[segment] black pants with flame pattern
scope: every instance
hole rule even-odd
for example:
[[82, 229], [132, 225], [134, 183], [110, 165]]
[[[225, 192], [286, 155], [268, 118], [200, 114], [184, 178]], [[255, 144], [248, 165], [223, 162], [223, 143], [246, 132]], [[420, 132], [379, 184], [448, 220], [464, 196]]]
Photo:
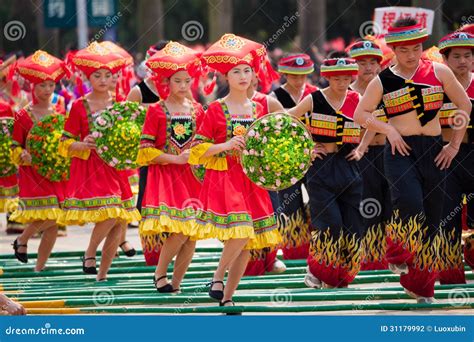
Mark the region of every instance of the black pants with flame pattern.
[[330, 153], [322, 159], [315, 159], [306, 176], [306, 187], [309, 195], [310, 205], [312, 237], [308, 260], [309, 271], [316, 277], [326, 284], [333, 287], [345, 287], [353, 281], [360, 268], [360, 245], [363, 232], [363, 220], [359, 208], [362, 196], [362, 181], [357, 163], [348, 161], [345, 157], [351, 148], [345, 144], [337, 153]]
[[400, 282], [403, 287], [419, 296], [430, 297], [434, 296], [434, 284], [440, 269], [440, 252], [444, 244], [440, 228], [440, 222], [443, 210], [443, 204], [445, 184], [445, 172], [436, 166], [435, 159], [441, 150], [443, 145], [441, 136], [404, 136], [404, 140], [411, 148], [409, 156], [403, 156], [397, 152], [392, 155], [390, 142], [386, 143], [384, 159], [386, 175], [389, 182], [393, 208], [393, 216], [387, 227], [387, 250], [386, 257], [388, 262], [394, 264], [408, 264], [409, 274], [401, 275]]
[[364, 219], [365, 233], [362, 240], [361, 270], [382, 270], [387, 269], [388, 265], [385, 257], [386, 251], [385, 228], [391, 217], [392, 213], [392, 208], [389, 188], [384, 169], [384, 145], [378, 145], [374, 146], [370, 146], [367, 152], [358, 163], [363, 181], [363, 192], [361, 206], [361, 213]]
[[[446, 243], [446, 247], [442, 251], [441, 260], [445, 266], [439, 275], [440, 284], [466, 284], [463, 260], [463, 254], [461, 238], [462, 236], [462, 210], [464, 205], [463, 200], [465, 195], [466, 197], [468, 206], [474, 204], [474, 144], [462, 144], [458, 153], [452, 163], [446, 174], [446, 185], [443, 216], [441, 220], [441, 225]], [[474, 247], [470, 242], [472, 238], [466, 242], [464, 249], [464, 257], [467, 264], [472, 268], [474, 267]]]

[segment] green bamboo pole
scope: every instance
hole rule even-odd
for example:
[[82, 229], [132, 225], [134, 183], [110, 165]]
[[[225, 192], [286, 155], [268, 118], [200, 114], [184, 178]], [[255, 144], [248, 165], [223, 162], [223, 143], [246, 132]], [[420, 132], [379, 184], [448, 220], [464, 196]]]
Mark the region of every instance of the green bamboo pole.
[[[387, 274], [389, 275], [375, 276], [367, 275], [357, 276], [351, 284], [366, 284], [376, 282], [378, 283], [399, 282], [399, 276], [395, 274]], [[113, 273], [108, 276], [109, 281], [116, 280], [127, 280], [134, 279], [147, 280], [152, 279], [152, 272], [148, 272], [143, 274], [115, 274]], [[95, 277], [90, 275], [79, 274], [81, 275], [56, 275], [55, 280], [65, 282], [71, 282], [83, 281], [88, 278], [90, 281], [94, 281]], [[200, 279], [204, 282], [209, 281], [213, 275], [213, 271], [187, 272], [185, 279]], [[286, 277], [287, 276], [270, 276], [250, 277], [244, 278], [248, 280], [262, 280], [264, 277], [270, 280], [271, 279], [276, 281]], [[303, 272], [299, 273], [296, 273], [289, 275], [295, 278], [303, 280], [302, 279]], [[466, 279], [470, 280], [474, 279], [474, 274], [470, 273], [466, 273]], [[52, 278], [47, 276], [48, 277], [40, 277], [35, 280], [39, 281]], [[10, 283], [14, 283], [18, 281], [14, 279], [10, 279]], [[33, 274], [30, 278], [38, 277], [38, 274]]]
[[[158, 294], [153, 289], [117, 290], [108, 289], [80, 290], [72, 290], [65, 292], [43, 293], [30, 293], [15, 295], [14, 297], [24, 302], [29, 301], [44, 301], [65, 300], [67, 306], [78, 306], [77, 302], [70, 301], [81, 300], [87, 301], [82, 305], [90, 305], [92, 297], [92, 303], [96, 303], [95, 298], [103, 295], [114, 300], [122, 300], [135, 302], [137, 300], [145, 304], [187, 303], [191, 298], [193, 302], [205, 303], [213, 301], [207, 295], [203, 294], [200, 287], [194, 291], [183, 292], [181, 295], [174, 295]], [[234, 300], [242, 302], [273, 302], [277, 301], [281, 298], [288, 301], [326, 301], [333, 300], [337, 301], [346, 300], [383, 300], [404, 299], [411, 298], [402, 290], [389, 291], [369, 290], [341, 291], [323, 292], [316, 290], [300, 292], [290, 291], [286, 288], [274, 289], [269, 296], [268, 291], [234, 295]], [[436, 299], [443, 299], [452, 298], [453, 294], [451, 290], [443, 289], [436, 292]], [[462, 295], [468, 298], [474, 294], [474, 289], [463, 289]], [[116, 304], [132, 304], [129, 302], [120, 302]]]
[[[33, 272], [29, 271], [23, 272], [17, 272], [5, 273], [0, 276], [0, 280], [7, 278], [30, 278], [61, 276], [79, 276], [84, 275], [80, 266], [75, 269], [63, 270], [45, 270], [41, 272]], [[144, 273], [153, 274], [156, 266], [142, 266], [138, 267], [126, 267], [116, 268], [112, 267], [109, 271], [108, 275], [126, 274], [131, 275], [129, 274]], [[206, 274], [206, 278], [217, 266], [217, 263], [210, 263], [205, 265], [190, 265], [188, 274], [195, 276], [202, 274]], [[306, 273], [306, 267], [293, 267], [286, 270], [285, 274], [302, 274]], [[173, 271], [173, 265], [168, 266], [168, 272]], [[208, 272], [201, 272], [206, 271]]]
[[[121, 258], [114, 261], [107, 282], [95, 283], [95, 276], [82, 274], [79, 258], [84, 252], [58, 252], [50, 259], [46, 271], [39, 273], [32, 272], [33, 264], [21, 265], [9, 255], [0, 255], [1, 273], [0, 280], [3, 290], [11, 292], [9, 296], [38, 307], [29, 309], [30, 313], [61, 313], [61, 308], [53, 309], [53, 306], [64, 302], [70, 313], [77, 309], [82, 313], [212, 313], [239, 311], [250, 312], [309, 312], [347, 310], [384, 310], [431, 309], [474, 308], [474, 303], [453, 306], [449, 303], [439, 303], [423, 306], [411, 303], [385, 303], [375, 304], [371, 302], [411, 299], [399, 285], [386, 287], [387, 283], [398, 283], [400, 277], [386, 270], [378, 271], [360, 271], [350, 288], [340, 289], [323, 289], [319, 290], [306, 288], [302, 278], [306, 272], [306, 260], [285, 260], [288, 269], [284, 274], [244, 277], [239, 285], [238, 292], [234, 297], [237, 303], [266, 303], [271, 302], [273, 306], [246, 306], [228, 307], [206, 306], [190, 307], [189, 304], [209, 304], [213, 302], [206, 293], [208, 289], [206, 283], [211, 279], [220, 257], [221, 248], [199, 248], [182, 284], [182, 294], [173, 296], [157, 293], [151, 281], [155, 266], [146, 266], [141, 253], [133, 258]], [[461, 285], [439, 285], [435, 287], [437, 299], [452, 299], [453, 289], [462, 288], [462, 295], [472, 299], [474, 295], [474, 283]], [[291, 302], [325, 302], [334, 300], [338, 305], [314, 305], [290, 306]], [[100, 308], [101, 301], [112, 299], [111, 306]], [[474, 274], [469, 272], [465, 275], [468, 280], [474, 279]], [[184, 307], [164, 306], [174, 304], [179, 305], [188, 304]], [[280, 299], [284, 302], [285, 308], [279, 308]], [[370, 287], [356, 288], [361, 284], [371, 285]], [[148, 307], [134, 307], [133, 305], [145, 305]], [[167, 271], [172, 272], [172, 264]], [[348, 300], [356, 303], [347, 304]]]
[[[67, 260], [49, 259], [46, 266], [47, 270], [62, 269], [67, 269], [82, 268], [82, 262], [78, 256]], [[34, 263], [33, 259], [29, 264], [22, 264], [15, 260], [1, 264], [0, 268], [5, 272], [21, 272], [30, 270], [31, 272], [34, 268]], [[112, 267], [133, 266], [147, 266], [143, 258], [125, 258], [121, 257], [114, 260]], [[211, 262], [218, 262], [221, 256], [215, 255], [197, 256], [195, 255], [192, 261], [192, 264]], [[301, 266], [304, 261], [302, 260], [290, 260], [287, 266]], [[96, 259], [100, 263], [100, 257]], [[157, 267], [155, 266], [148, 266], [149, 267]]]
[[[143, 288], [154, 288], [152, 282], [151, 281], [129, 282], [114, 282], [110, 281], [102, 283], [91, 282], [87, 283], [81, 283], [75, 282], [59, 284], [54, 282], [34, 284], [16, 284], [3, 286], [4, 291], [22, 291], [22, 293], [34, 291], [50, 291], [73, 290], [80, 288], [100, 289], [104, 287], [112, 289], [121, 289], [130, 288], [134, 289]], [[271, 289], [284, 287], [296, 289], [301, 288], [307, 288], [301, 278], [295, 279], [291, 278], [285, 279], [283, 278], [277, 282], [273, 281], [254, 281], [242, 280], [239, 285], [239, 289]], [[206, 282], [198, 281], [183, 281], [181, 286], [184, 291], [193, 291], [197, 288], [206, 288]], [[338, 289], [338, 291], [345, 291], [355, 287]], [[378, 285], [374, 282], [374, 286]]]
[[[75, 258], [68, 262], [61, 261], [55, 264], [55, 259], [50, 259], [46, 267], [46, 271], [77, 269], [81, 270], [82, 264], [79, 258]], [[115, 269], [125, 267], [145, 267], [152, 268], [156, 266], [147, 266], [142, 258], [122, 258], [113, 261], [112, 269]], [[27, 265], [21, 264], [15, 260], [10, 264], [1, 266], [0, 268], [7, 277], [9, 273], [29, 272], [28, 271], [32, 272], [34, 268], [34, 264]], [[221, 256], [206, 255], [208, 256], [198, 256], [193, 259], [191, 265], [195, 265], [199, 263], [217, 263]], [[306, 267], [307, 265], [306, 260], [283, 260], [290, 272], [294, 268]], [[363, 275], [368, 274], [376, 275], [374, 274], [391, 274], [390, 270], [375, 270], [373, 271], [361, 271], [357, 274]], [[467, 265], [464, 270], [469, 272], [470, 268]], [[10, 276], [18, 276], [16, 274]], [[101, 260], [98, 257], [98, 262]]]
[[[470, 309], [474, 308], [474, 303], [470, 303], [454, 306], [447, 303], [424, 304], [404, 303], [381, 303], [379, 304], [366, 304], [356, 305], [352, 304], [326, 305], [282, 306], [242, 306], [228, 307], [208, 306], [186, 307], [110, 307], [110, 306], [86, 308], [79, 309], [79, 312], [85, 314], [149, 314], [201, 314], [242, 313], [297, 313], [343, 311], [374, 310], [378, 311], [383, 310], [387, 311], [392, 310], [400, 311], [421, 310], [449, 310]], [[48, 312], [40, 309], [38, 313], [43, 314]], [[34, 314], [34, 310], [29, 310], [29, 314]], [[53, 309], [51, 313], [57, 311]]]
[[[65, 251], [61, 252], [53, 252], [51, 255], [52, 258], [63, 257], [79, 257], [84, 255], [84, 251]], [[218, 253], [222, 252], [222, 247], [196, 247], [196, 253]], [[0, 259], [15, 259], [13, 252], [12, 253], [0, 254]], [[28, 256], [32, 258], [37, 258], [37, 253], [28, 253]], [[143, 250], [137, 250], [137, 255], [143, 255]], [[97, 251], [97, 256], [101, 256], [101, 251]]]
[[[176, 295], [152, 295], [148, 296], [140, 295], [133, 296], [127, 295], [116, 295], [111, 291], [106, 291], [102, 292], [97, 292], [94, 298], [78, 296], [69, 296], [65, 298], [60, 296], [55, 296], [43, 297], [39, 301], [45, 301], [41, 307], [48, 308], [55, 303], [51, 301], [59, 300], [64, 301], [64, 307], [70, 307], [93, 306], [99, 304], [101, 299], [115, 305], [150, 305], [171, 304], [202, 303], [210, 303], [215, 302], [209, 296], [195, 293], [191, 296], [186, 294]], [[270, 294], [237, 294], [232, 297], [237, 302], [271, 302], [275, 303], [284, 302], [303, 302], [326, 301], [369, 301], [410, 299], [412, 298], [402, 291], [386, 291], [382, 292], [370, 291], [364, 291], [347, 293], [343, 292], [325, 293], [319, 293], [317, 290], [310, 294], [306, 293], [293, 293], [285, 291], [277, 292]], [[436, 295], [436, 299], [449, 299], [453, 296], [451, 291], [439, 291]], [[25, 297], [20, 300], [28, 307], [28, 302], [35, 302], [39, 299], [36, 297]], [[474, 295], [474, 290], [462, 291], [469, 298]]]
[[[26, 265], [15, 262], [17, 264], [0, 267], [5, 275], [2, 276], [15, 276], [20, 272], [34, 272], [34, 264]], [[81, 270], [82, 266], [82, 262], [78, 259], [74, 259], [74, 262], [52, 264], [48, 261], [45, 271], [68, 270]], [[127, 260], [122, 258], [121, 260], [113, 260], [112, 269], [121, 269], [127, 267], [144, 267], [152, 269], [156, 266], [147, 266], [143, 260], [135, 260], [137, 259]], [[206, 256], [204, 257], [194, 257], [190, 266], [193, 266], [204, 263], [209, 263], [214, 264], [213, 266], [217, 267], [217, 263], [221, 256]], [[283, 260], [289, 272], [293, 269], [307, 266], [306, 260]], [[372, 271], [361, 271], [357, 274], [363, 275], [367, 274], [374, 275], [381, 275], [392, 274], [392, 272], [388, 270], [376, 270]], [[467, 265], [464, 270], [469, 272], [470, 268]], [[173, 268], [173, 263], [171, 263], [169, 269]], [[97, 263], [100, 263], [100, 258], [98, 258]]]
[[[354, 281], [352, 286], [359, 284], [379, 284], [391, 282], [395, 283], [398, 282], [398, 276], [394, 275], [392, 278], [393, 281], [388, 281], [385, 276], [383, 280], [378, 277], [372, 277], [356, 278]], [[89, 283], [78, 283], [79, 280], [73, 280], [71, 287], [76, 288], [80, 287], [81, 285], [84, 286], [90, 285], [106, 287], [113, 286], [118, 283], [111, 280], [101, 283], [96, 283], [92, 275], [88, 277], [92, 277]], [[260, 279], [256, 280], [248, 279], [242, 281], [242, 284], [246, 284], [247, 282], [255, 286], [261, 286], [255, 284], [265, 283], [261, 276]], [[290, 279], [286, 278], [288, 280], [293, 280], [295, 284], [294, 287], [303, 287], [303, 283], [302, 278], [297, 278], [293, 277]], [[141, 285], [152, 286], [150, 277], [146, 275], [144, 283], [135, 284], [135, 281], [132, 286]], [[204, 280], [198, 279], [192, 279], [199, 281], [194, 282], [195, 286], [199, 286], [203, 287], [207, 282], [210, 278]], [[16, 289], [23, 289], [28, 288], [29, 284], [20, 284]], [[278, 284], [285, 280], [285, 278], [280, 277], [278, 279], [274, 279], [274, 283]], [[469, 281], [470, 280], [474, 279], [474, 274], [467, 274], [466, 277]], [[121, 279], [121, 284], [126, 283], [125, 279]], [[60, 288], [63, 286], [53, 286], [53, 288]], [[183, 285], [188, 284], [186, 279]], [[266, 285], [260, 285], [263, 287]], [[288, 283], [288, 288], [290, 285]]]
[[[48, 268], [39, 273], [33, 271], [33, 267], [26, 270], [12, 270], [14, 269], [7, 270], [3, 269], [3, 274], [0, 278], [9, 278], [16, 277], [14, 278], [37, 276], [50, 276], [66, 274], [69, 275], [76, 275], [83, 274], [82, 269], [82, 265], [77, 264], [72, 267], [68, 265], [64, 267]], [[109, 270], [109, 274], [134, 273], [142, 273], [149, 272], [153, 273], [156, 267], [154, 266], [128, 266], [116, 267], [112, 264], [112, 268]], [[211, 263], [190, 264], [189, 271], [202, 271], [217, 267], [217, 262]], [[172, 272], [173, 268], [173, 265], [169, 265], [168, 272]]]
[[[138, 294], [145, 294], [162, 295], [157, 293], [152, 284], [146, 284], [139, 286], [117, 287], [103, 287], [57, 288], [50, 289], [44, 288], [27, 290], [13, 295], [18, 298], [29, 297], [42, 297], [54, 295], [60, 296], [79, 295], [83, 296], [88, 295], [93, 295], [103, 290], [111, 291], [114, 295], [129, 294], [133, 295]], [[256, 292], [270, 290], [278, 290], [274, 293], [283, 292], [291, 289], [291, 293], [325, 293], [329, 294], [337, 292], [352, 293], [373, 292], [404, 291], [401, 286], [378, 288], [380, 287], [366, 288], [325, 289], [315, 289], [307, 288], [302, 281], [290, 281], [288, 282], [282, 282], [278, 283], [270, 282], [258, 284], [248, 283], [243, 283], [239, 284], [238, 290], [252, 290]], [[183, 294], [198, 293], [203, 293], [208, 291], [208, 286], [190, 284], [192, 285], [183, 284], [181, 289]], [[446, 291], [459, 288], [458, 284], [454, 285], [435, 285], [435, 291]], [[465, 284], [462, 291], [474, 290], [474, 284]]]

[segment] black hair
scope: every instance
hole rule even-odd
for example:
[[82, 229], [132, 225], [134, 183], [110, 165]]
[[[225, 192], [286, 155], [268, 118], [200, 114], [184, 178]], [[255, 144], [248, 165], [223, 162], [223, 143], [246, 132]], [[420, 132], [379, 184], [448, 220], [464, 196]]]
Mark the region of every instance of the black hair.
[[[447, 58], [448, 58], [451, 52], [452, 48], [447, 48], [449, 49], [445, 49], [442, 53], [442, 55], [443, 55]], [[472, 48], [470, 49], [472, 54], [474, 55], [474, 48]]]
[[155, 44], [152, 46], [155, 50], [159, 51], [163, 49], [169, 42], [169, 40], [161, 40], [159, 41]]
[[344, 51], [331, 51], [333, 52], [329, 53], [328, 58], [347, 58], [350, 56]]
[[417, 20], [412, 17], [403, 17], [405, 18], [400, 18], [395, 21], [393, 25], [393, 27], [398, 28], [404, 27], [413, 26], [418, 24]]

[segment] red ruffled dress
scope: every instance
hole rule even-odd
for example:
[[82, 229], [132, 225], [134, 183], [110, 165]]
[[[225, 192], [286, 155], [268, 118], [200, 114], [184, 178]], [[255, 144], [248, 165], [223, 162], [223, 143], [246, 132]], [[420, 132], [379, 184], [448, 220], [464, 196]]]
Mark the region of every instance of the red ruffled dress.
[[147, 112], [145, 123], [143, 129], [139, 153], [137, 161], [141, 165], [148, 165], [148, 173], [147, 184], [142, 205], [142, 220], [140, 224], [139, 232], [142, 240], [145, 257], [148, 264], [157, 262], [159, 250], [155, 245], [156, 241], [155, 235], [160, 235], [160, 241], [163, 242], [167, 233], [180, 233], [192, 237], [196, 235], [196, 228], [193, 223], [196, 210], [200, 207], [199, 198], [201, 184], [194, 175], [189, 164], [180, 165], [176, 164], [168, 164], [164, 165], [152, 163], [153, 159], [164, 153], [179, 155], [184, 149], [189, 149], [196, 130], [196, 120], [204, 114], [201, 104], [194, 103], [193, 113], [170, 113], [163, 100], [150, 106]]
[[202, 206], [196, 213], [196, 223], [199, 238], [215, 238], [225, 241], [230, 239], [249, 238], [246, 249], [259, 249], [278, 245], [281, 241], [281, 236], [278, 231], [270, 198], [268, 192], [254, 184], [245, 174], [237, 156], [231, 152], [220, 154], [210, 157], [203, 157], [207, 150], [214, 144], [224, 143], [236, 135], [243, 135], [255, 119], [264, 114], [261, 106], [254, 102], [254, 114], [247, 116], [236, 116], [230, 114], [223, 99], [212, 102], [209, 106], [202, 120], [199, 121], [195, 144], [192, 148], [189, 163], [193, 165], [204, 165], [206, 171], [200, 196], [200, 202]]
[[61, 154], [72, 158], [70, 174], [64, 205], [64, 217], [60, 223], [70, 225], [82, 225], [89, 222], [94, 223], [110, 219], [121, 219], [127, 222], [140, 221], [140, 214], [133, 204], [133, 195], [126, 173], [119, 171], [105, 163], [94, 150], [78, 152], [69, 151], [70, 145], [77, 141], [82, 141], [90, 132], [90, 127], [93, 121], [93, 115], [85, 98], [80, 98], [73, 103], [68, 117], [66, 121], [59, 149]]
[[[9, 213], [17, 209], [19, 188], [18, 187], [18, 177], [16, 168], [10, 170], [6, 169], [0, 170], [0, 212]], [[11, 133], [8, 127], [9, 123], [13, 123], [14, 115], [10, 105], [0, 99], [0, 121], [2, 122], [1, 127], [1, 134], [5, 136], [12, 136], [12, 131]]]
[[61, 218], [63, 213], [61, 207], [64, 200], [64, 196], [67, 182], [53, 182], [42, 176], [30, 165], [27, 165], [22, 162], [20, 156], [26, 145], [28, 134], [33, 127], [37, 122], [31, 111], [31, 108], [28, 106], [16, 113], [13, 134], [13, 160], [15, 164], [19, 165], [19, 197], [20, 199], [18, 209], [11, 215], [10, 220], [22, 223], [28, 223], [36, 221], [51, 220], [58, 222]]

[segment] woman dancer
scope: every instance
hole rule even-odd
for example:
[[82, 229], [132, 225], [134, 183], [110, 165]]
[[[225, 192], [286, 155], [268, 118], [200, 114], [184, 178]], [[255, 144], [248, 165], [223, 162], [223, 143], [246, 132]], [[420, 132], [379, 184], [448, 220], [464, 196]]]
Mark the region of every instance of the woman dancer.
[[[225, 241], [224, 248], [209, 291], [210, 297], [219, 301], [221, 306], [233, 306], [232, 297], [246, 268], [250, 254], [249, 250], [274, 246], [282, 241], [276, 226], [276, 222], [268, 193], [251, 182], [244, 173], [238, 159], [238, 153], [244, 146], [243, 135], [254, 120], [262, 114], [261, 106], [249, 99], [247, 93], [254, 71], [261, 76], [270, 74], [260, 66], [266, 54], [264, 45], [230, 34], [226, 34], [203, 54], [203, 64], [225, 75], [229, 85], [229, 95], [210, 104], [200, 124], [195, 139], [197, 144], [191, 149], [190, 164], [202, 164], [207, 168], [200, 197], [202, 207], [196, 214], [197, 227], [200, 237], [215, 238]], [[226, 286], [224, 286], [225, 271], [229, 271]]]

